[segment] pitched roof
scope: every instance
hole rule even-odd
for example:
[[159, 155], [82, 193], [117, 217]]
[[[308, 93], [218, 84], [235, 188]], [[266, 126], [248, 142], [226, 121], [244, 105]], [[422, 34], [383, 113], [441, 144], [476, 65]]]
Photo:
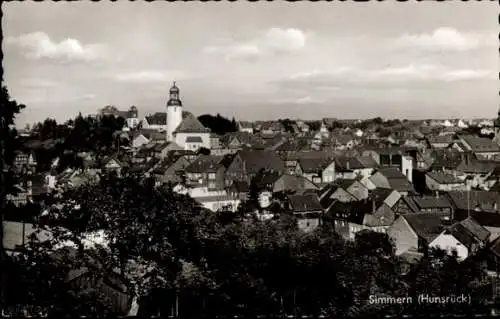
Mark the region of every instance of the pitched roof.
[[195, 116], [191, 114], [187, 114], [186, 116], [176, 129], [174, 133], [209, 133], [210, 131], [208, 128], [204, 127], [201, 123]]
[[425, 197], [413, 196], [412, 199], [416, 205], [419, 209], [445, 208], [451, 208], [452, 204], [450, 202], [447, 198], [443, 196], [439, 197]]
[[428, 138], [429, 143], [432, 144], [452, 144], [454, 139], [452, 135], [438, 135], [436, 136], [432, 136]]
[[185, 168], [185, 171], [191, 173], [200, 173], [215, 172], [223, 166], [219, 163], [223, 160], [223, 156], [206, 155], [202, 155], [198, 157], [198, 158]]
[[493, 192], [476, 190], [472, 190], [468, 191], [452, 191], [447, 193], [448, 197], [457, 210], [478, 210], [486, 212], [500, 213], [500, 197], [497, 192]]
[[423, 238], [429, 242], [436, 238], [444, 229], [442, 223], [441, 216], [431, 213], [414, 213], [410, 214], [401, 215], [408, 223], [419, 237]]
[[475, 237], [481, 241], [484, 242], [488, 241], [489, 238], [491, 234], [487, 229], [479, 224], [476, 220], [471, 217], [469, 217], [458, 223], [463, 227]]
[[470, 135], [464, 135], [466, 136], [461, 136], [462, 141], [465, 142], [466, 146], [473, 152], [500, 152], [500, 146], [493, 142], [493, 140], [486, 138]]
[[288, 197], [292, 210], [296, 213], [305, 212], [318, 211], [322, 211], [322, 208], [316, 195], [310, 194], [305, 194], [303, 195], [289, 195]]
[[463, 181], [451, 174], [444, 173], [438, 172], [428, 172], [426, 175], [440, 184], [463, 184]]
[[496, 168], [498, 164], [497, 162], [491, 161], [471, 159], [472, 160], [464, 160], [457, 168], [458, 171], [466, 173], [477, 174], [487, 174], [493, 172]]
[[153, 114], [151, 114], [145, 117], [146, 120], [149, 125], [166, 125], [167, 121], [167, 113], [165, 112], [157, 112]]
[[258, 173], [260, 169], [272, 170], [282, 172], [284, 171], [285, 167], [283, 160], [277, 156], [274, 152], [262, 150], [241, 150], [237, 153], [242, 160], [244, 164], [244, 168], [247, 173], [254, 174]]
[[406, 176], [400, 172], [397, 168], [381, 168], [376, 172], [379, 172], [385, 177], [388, 179], [402, 179], [407, 180]]
[[330, 165], [333, 162], [322, 158], [300, 158], [299, 162], [303, 171], [304, 172], [308, 173], [317, 172], [321, 171]]
[[287, 174], [281, 174], [275, 182], [273, 191], [277, 192], [285, 190], [293, 191], [298, 192], [302, 192], [308, 190], [318, 190], [318, 186], [313, 183], [303, 176], [299, 176]]
[[389, 184], [391, 189], [396, 190], [400, 192], [408, 192], [412, 193], [416, 191], [415, 190], [412, 184], [406, 179], [401, 179], [397, 178], [399, 179], [388, 179]]
[[373, 201], [361, 200], [363, 201], [342, 202], [338, 201], [333, 203], [328, 210], [328, 214], [332, 214], [334, 216], [338, 219], [347, 220], [354, 223], [361, 224], [363, 223], [364, 217], [367, 214], [371, 214], [373, 211]]

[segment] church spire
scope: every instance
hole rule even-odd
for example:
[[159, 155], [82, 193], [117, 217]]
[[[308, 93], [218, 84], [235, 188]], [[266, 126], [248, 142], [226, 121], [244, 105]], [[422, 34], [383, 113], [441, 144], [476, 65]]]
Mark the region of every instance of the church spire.
[[180, 101], [179, 94], [180, 90], [179, 89], [176, 85], [176, 83], [174, 80], [169, 92], [169, 101], [167, 102], [167, 106], [182, 106], [182, 102]]

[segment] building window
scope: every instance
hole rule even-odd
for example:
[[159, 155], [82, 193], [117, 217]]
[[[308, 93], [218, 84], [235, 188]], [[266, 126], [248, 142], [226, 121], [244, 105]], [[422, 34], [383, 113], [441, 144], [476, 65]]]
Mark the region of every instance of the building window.
[[209, 182], [208, 184], [208, 188], [211, 189], [215, 189], [216, 187], [215, 182]]
[[210, 180], [215, 180], [216, 178], [216, 174], [214, 173], [210, 173], [209, 172], [208, 177]]

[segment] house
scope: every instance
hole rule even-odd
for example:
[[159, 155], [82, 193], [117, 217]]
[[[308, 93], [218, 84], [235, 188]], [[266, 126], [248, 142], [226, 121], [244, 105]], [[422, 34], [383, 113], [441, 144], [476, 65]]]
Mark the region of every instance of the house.
[[238, 131], [241, 132], [245, 132], [251, 134], [255, 133], [254, 132], [253, 124], [251, 122], [243, 121], [239, 121], [238, 124]]
[[19, 184], [16, 185], [16, 194], [7, 194], [7, 201], [18, 207], [25, 205], [28, 203], [38, 202], [42, 196], [49, 192], [49, 188], [46, 182], [46, 176], [43, 174], [33, 174], [29, 175], [25, 175], [19, 178]]
[[464, 260], [476, 253], [487, 245], [489, 241], [490, 233], [487, 229], [478, 224], [473, 218], [468, 218], [464, 220], [456, 223], [448, 227], [429, 244], [429, 248], [438, 248], [446, 251], [449, 253], [456, 252], [459, 260]]
[[121, 161], [116, 157], [112, 156], [108, 156], [103, 159], [102, 164], [102, 168], [104, 171], [111, 172], [115, 172], [118, 174], [120, 174], [123, 168], [128, 167], [127, 163], [123, 161]]
[[459, 141], [465, 146], [466, 150], [471, 152], [475, 154], [478, 159], [486, 159], [484, 160], [492, 159], [500, 155], [500, 146], [496, 144], [492, 139], [486, 138], [469, 135], [463, 135], [465, 136], [460, 136]]
[[249, 199], [250, 188], [248, 183], [247, 183], [243, 181], [235, 181], [228, 187], [227, 192], [228, 194], [236, 198], [238, 198], [242, 201], [245, 201]]
[[174, 139], [177, 145], [181, 146], [186, 150], [190, 150], [195, 151], [202, 147], [210, 149], [210, 130], [204, 127], [201, 123], [192, 113], [184, 112], [182, 121], [177, 127], [173, 133]]
[[398, 169], [394, 168], [381, 168], [374, 174], [370, 177], [370, 181], [378, 188], [393, 189], [404, 195], [415, 193], [415, 191], [412, 185], [408, 180], [406, 176], [401, 173]]
[[224, 156], [200, 155], [199, 157], [184, 169], [185, 173], [187, 186], [192, 187], [205, 187], [209, 190], [224, 189], [225, 185], [224, 176], [226, 168], [222, 163]]
[[226, 179], [229, 185], [235, 180], [242, 180], [250, 183], [251, 179], [261, 170], [274, 171], [281, 173], [285, 171], [284, 161], [275, 153], [271, 151], [259, 150], [240, 150], [235, 155], [228, 159], [230, 161], [226, 173]]
[[134, 129], [140, 125], [141, 121], [138, 116], [138, 110], [136, 106], [131, 106], [128, 112], [127, 113], [127, 117], [124, 119], [126, 120], [125, 124], [128, 129]]
[[326, 214], [333, 217], [334, 221], [334, 226], [337, 233], [347, 240], [354, 240], [357, 232], [364, 230], [369, 230], [382, 233], [386, 233], [387, 229], [393, 222], [395, 217], [394, 212], [380, 197], [373, 197], [361, 201], [345, 202], [335, 202], [326, 210]]
[[363, 200], [368, 198], [369, 194], [369, 190], [362, 184], [358, 180], [350, 179], [338, 179], [332, 183], [325, 186], [319, 193], [320, 202], [326, 210], [332, 203], [336, 201], [345, 202], [349, 202]]
[[17, 152], [13, 162], [14, 166], [18, 172], [24, 169], [30, 172], [32, 172], [36, 171], [37, 163], [34, 153], [35, 152]]
[[427, 136], [427, 141], [429, 146], [434, 149], [445, 149], [449, 147], [454, 141], [454, 139], [453, 135], [436, 135], [428, 137]]
[[289, 207], [293, 214], [297, 219], [298, 228], [303, 231], [308, 232], [314, 231], [318, 227], [320, 226], [321, 218], [323, 210], [316, 195], [310, 194], [305, 194], [301, 195], [289, 195], [288, 197]]
[[201, 205], [203, 207], [209, 210], [214, 212], [225, 211], [230, 211], [235, 212], [238, 208], [241, 201], [238, 196], [234, 196], [230, 194], [224, 189], [213, 189], [211, 190], [206, 187], [181, 187], [174, 190], [188, 195]]
[[466, 190], [467, 186], [465, 185], [464, 180], [459, 179], [459, 178], [452, 174], [445, 173], [439, 172], [432, 172], [427, 172], [425, 177], [426, 183], [427, 188], [432, 191], [448, 192], [455, 190]]
[[278, 121], [266, 121], [261, 124], [260, 129], [259, 131], [264, 134], [272, 134], [282, 132], [286, 131], [282, 123]]
[[367, 177], [371, 176], [373, 172], [378, 166], [378, 165], [372, 157], [368, 156], [359, 156], [357, 157], [337, 157], [335, 160], [336, 167], [335, 178], [348, 179], [354, 179], [358, 177]]
[[152, 150], [153, 151], [153, 155], [154, 157], [159, 159], [163, 159], [167, 157], [169, 152], [176, 150], [182, 150], [183, 148], [178, 145], [174, 142], [165, 142], [163, 143], [155, 143]]
[[145, 129], [148, 129], [160, 131], [166, 131], [167, 127], [167, 113], [165, 112], [156, 112], [156, 113], [145, 116], [141, 123], [141, 127]]
[[353, 149], [356, 144], [356, 141], [352, 135], [348, 134], [340, 134], [332, 137], [336, 149], [343, 150], [348, 149], [346, 150]]
[[272, 185], [272, 192], [275, 193], [291, 192], [294, 193], [302, 193], [309, 190], [317, 190], [320, 188], [316, 184], [312, 182], [308, 179], [302, 176], [291, 175], [284, 173], [279, 175], [274, 181]]
[[395, 254], [399, 256], [404, 253], [411, 252], [426, 252], [430, 243], [431, 243], [443, 232], [445, 224], [448, 222], [445, 217], [432, 213], [416, 213], [414, 214], [410, 214], [400, 215], [388, 229], [387, 233], [394, 243], [396, 250]]
[[460, 221], [470, 217], [471, 217], [481, 225], [485, 227], [491, 233], [490, 240], [491, 242], [500, 236], [500, 198], [496, 192], [471, 190], [469, 191], [456, 191], [448, 192], [447, 195], [453, 208], [453, 220]]
[[149, 143], [151, 141], [142, 133], [138, 133], [133, 137], [131, 146], [134, 148], [139, 148]]
[[301, 175], [316, 184], [321, 184], [333, 182], [335, 175], [335, 161], [322, 158], [302, 158], [298, 160], [298, 165], [294, 174]]
[[450, 173], [453, 173], [462, 162], [465, 159], [466, 155], [457, 151], [443, 150], [433, 151], [431, 155], [433, 159], [432, 163], [429, 169], [433, 171], [438, 171]]
[[464, 160], [460, 163], [456, 169], [457, 174], [460, 174], [462, 178], [464, 178], [466, 182], [466, 185], [476, 188], [488, 188], [494, 185], [489, 178], [500, 164], [497, 162], [491, 161], [479, 160], [466, 156]]
[[405, 203], [410, 207], [410, 211], [422, 213], [432, 213], [447, 217], [452, 218], [453, 212], [453, 207], [449, 200], [446, 196], [439, 196], [435, 197], [431, 196], [409, 196], [405, 199]]
[[152, 173], [155, 177], [158, 184], [162, 184], [173, 183], [171, 184], [179, 183], [183, 181], [184, 173], [185, 168], [191, 164], [191, 162], [187, 156], [179, 155], [171, 155], [164, 159], [153, 169]]
[[362, 152], [362, 156], [371, 156], [381, 168], [396, 168], [402, 172], [407, 178], [411, 182], [412, 182], [414, 163], [416, 164], [419, 152], [417, 148], [411, 147], [386, 147], [377, 149], [369, 148]]

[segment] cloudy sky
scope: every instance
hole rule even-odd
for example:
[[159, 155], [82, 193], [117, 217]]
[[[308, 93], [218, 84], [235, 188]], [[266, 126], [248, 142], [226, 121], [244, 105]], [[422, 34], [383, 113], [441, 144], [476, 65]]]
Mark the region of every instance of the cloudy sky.
[[235, 3], [170, 3], [166, 2], [70, 3], [40, 2], [12, 2], [3, 4], [4, 60], [4, 79], [12, 97], [28, 106], [19, 121], [31, 122], [50, 117], [63, 120], [79, 113], [93, 113], [108, 103], [124, 109], [137, 104], [141, 116], [164, 110], [169, 88], [173, 80], [177, 81], [185, 108], [196, 114], [211, 113], [251, 120], [283, 117], [312, 119], [324, 117], [363, 118], [376, 116], [410, 118], [475, 117], [493, 117], [498, 109], [498, 41], [497, 2], [471, 2], [353, 3], [287, 3], [283, 2]]

